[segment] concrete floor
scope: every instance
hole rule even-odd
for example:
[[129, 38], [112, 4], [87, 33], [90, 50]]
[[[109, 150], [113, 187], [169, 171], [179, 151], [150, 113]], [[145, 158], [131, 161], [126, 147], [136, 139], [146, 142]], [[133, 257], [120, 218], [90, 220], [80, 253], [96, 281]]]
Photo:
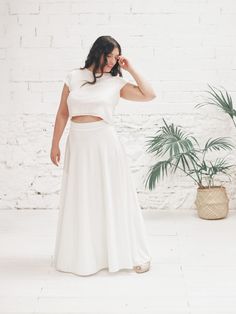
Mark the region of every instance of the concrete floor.
[[150, 271], [142, 274], [137, 274], [131, 270], [124, 270], [114, 273], [109, 273], [103, 270], [91, 276], [83, 277], [56, 271], [52, 266], [52, 256], [54, 248], [58, 210], [0, 210], [0, 313], [58, 313], [121, 314], [125, 313], [134, 314], [236, 314], [236, 211], [230, 211], [227, 219], [217, 220], [204, 220], [199, 218], [195, 210], [157, 211], [143, 212], [153, 258]]

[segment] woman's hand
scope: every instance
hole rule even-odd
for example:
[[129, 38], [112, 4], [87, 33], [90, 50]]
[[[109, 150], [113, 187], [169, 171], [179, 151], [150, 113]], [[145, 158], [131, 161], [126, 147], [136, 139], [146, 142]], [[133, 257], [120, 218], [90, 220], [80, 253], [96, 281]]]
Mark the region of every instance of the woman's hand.
[[59, 146], [52, 146], [51, 151], [50, 157], [52, 162], [57, 166], [59, 165], [58, 163], [60, 160], [60, 150]]
[[132, 66], [131, 65], [130, 61], [125, 57], [121, 55], [118, 57], [118, 62], [121, 68], [127, 71], [130, 71]]

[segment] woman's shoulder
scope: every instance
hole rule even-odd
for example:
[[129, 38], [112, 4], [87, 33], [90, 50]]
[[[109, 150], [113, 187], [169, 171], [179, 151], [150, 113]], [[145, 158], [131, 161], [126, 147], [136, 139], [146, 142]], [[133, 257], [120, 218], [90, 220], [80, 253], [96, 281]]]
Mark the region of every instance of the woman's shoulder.
[[67, 74], [72, 75], [78, 75], [84, 72], [83, 71], [83, 70], [79, 68], [73, 68], [69, 70], [68, 69]]
[[115, 76], [114, 76], [117, 83], [120, 89], [126, 84], [129, 82], [128, 79], [124, 78], [126, 77], [121, 76], [118, 74]]
[[72, 81], [74, 79], [83, 79], [86, 74], [86, 71], [82, 70], [84, 69], [76, 68], [72, 68], [67, 71], [66, 76], [67, 81]]
[[80, 79], [81, 73], [80, 75], [81, 71], [80, 68], [73, 68], [68, 70], [67, 70], [66, 74], [64, 78], [64, 82], [69, 88], [71, 90], [73, 86], [73, 82], [77, 81], [78, 79], [79, 77]]

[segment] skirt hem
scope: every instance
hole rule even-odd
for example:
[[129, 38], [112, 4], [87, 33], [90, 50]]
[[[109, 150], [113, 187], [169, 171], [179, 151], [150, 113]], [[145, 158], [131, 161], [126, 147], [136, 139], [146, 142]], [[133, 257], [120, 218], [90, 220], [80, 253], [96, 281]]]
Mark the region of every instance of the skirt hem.
[[[124, 270], [133, 270], [136, 265], [127, 266], [120, 266], [116, 268], [109, 268], [108, 266], [104, 266], [92, 272], [88, 273], [84, 273], [84, 274], [76, 272], [77, 271], [62, 270], [55, 267], [56, 271], [62, 272], [69, 273], [80, 276], [88, 276], [93, 275], [103, 270], [107, 270], [110, 273], [119, 272], [117, 271]], [[147, 262], [152, 260], [150, 259]]]

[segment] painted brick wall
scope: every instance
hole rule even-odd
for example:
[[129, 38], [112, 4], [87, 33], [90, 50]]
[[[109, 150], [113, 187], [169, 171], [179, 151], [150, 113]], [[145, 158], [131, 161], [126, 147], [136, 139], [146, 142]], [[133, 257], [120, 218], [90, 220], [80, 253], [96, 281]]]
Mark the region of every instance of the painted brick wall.
[[[236, 102], [236, 33], [236, 2], [231, 0], [187, 0], [125, 1], [41, 1], [34, 0], [9, 1], [1, 0], [0, 5], [0, 80], [1, 86], [0, 109], [1, 118], [0, 123], [0, 209], [25, 208], [46, 209], [57, 208], [62, 168], [55, 167], [50, 160], [50, 149], [55, 115], [59, 104], [63, 78], [69, 69], [83, 65], [91, 44], [100, 35], [111, 35], [119, 41], [123, 50], [122, 54], [128, 58], [136, 68], [153, 86], [158, 97], [149, 103], [131, 102], [121, 99], [115, 117], [115, 124], [127, 151], [137, 187], [138, 195], [143, 209], [194, 209], [196, 186], [188, 179], [180, 174], [159, 183], [154, 191], [144, 190], [143, 177], [154, 160], [145, 153], [144, 146], [145, 137], [153, 135], [158, 126], [162, 124], [162, 119], [179, 124], [202, 140], [209, 137], [230, 136], [236, 141], [236, 131], [229, 118], [214, 108], [207, 107], [197, 110], [193, 106], [201, 100], [208, 83], [218, 87], [223, 86]], [[236, 175], [234, 174], [232, 182], [224, 181], [230, 197], [230, 209], [236, 209]], [[61, 142], [61, 149], [63, 153], [67, 128]], [[124, 77], [134, 82], [129, 73], [124, 73]], [[236, 157], [235, 152], [230, 154], [233, 161]]]

